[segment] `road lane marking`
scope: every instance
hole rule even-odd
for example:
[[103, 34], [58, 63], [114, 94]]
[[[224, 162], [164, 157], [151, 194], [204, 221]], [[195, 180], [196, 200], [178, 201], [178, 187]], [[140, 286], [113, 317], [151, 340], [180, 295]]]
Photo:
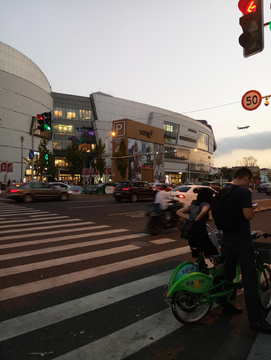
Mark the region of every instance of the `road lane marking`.
[[[36, 214], [36, 212], [29, 212], [25, 213], [19, 212], [20, 213], [7, 214], [3, 215], [5, 214], [0, 214], [0, 217], [10, 217], [25, 216], [30, 216], [28, 215], [36, 216], [31, 214]], [[42, 211], [44, 212], [39, 212], [37, 216], [43, 216], [43, 214], [49, 214], [49, 212], [47, 211]]]
[[[17, 220], [18, 219], [12, 220], [4, 220], [2, 221], [6, 224], [19, 223], [27, 222], [40, 221], [40, 219], [38, 218], [27, 218], [29, 219], [25, 219]], [[69, 218], [69, 216], [55, 216], [59, 214], [48, 214], [43, 217], [43, 220], [51, 220], [52, 218], [53, 215], [54, 217], [54, 219]], [[2, 220], [1, 218], [0, 220]]]
[[174, 269], [154, 275], [109, 289], [77, 299], [73, 300], [24, 315], [20, 316], [16, 318], [4, 321], [0, 323], [0, 341], [4, 341], [11, 338], [39, 329], [89, 312], [107, 306], [156, 288], [168, 283]]
[[[89, 226], [91, 227], [85, 227], [77, 229], [70, 229], [56, 230], [43, 233], [31, 233], [19, 235], [15, 235], [3, 236], [1, 237], [0, 241], [16, 239], [20, 239], [38, 236], [46, 236], [50, 235], [57, 234], [69, 233], [73, 231], [84, 231], [91, 230], [96, 227], [92, 226]], [[111, 226], [105, 225], [102, 226], [105, 227], [109, 227]], [[76, 235], [73, 236], [76, 237]]]
[[[68, 244], [65, 245], [52, 247], [26, 251], [22, 252], [11, 253], [2, 255], [0, 255], [0, 261], [17, 258], [24, 257], [32, 256], [54, 252], [63, 251], [72, 249], [76, 248], [85, 247], [107, 243], [122, 241], [131, 239], [138, 238], [141, 236], [136, 234], [131, 234], [129, 235], [120, 236], [116, 237], [112, 238], [113, 237], [97, 240], [93, 240], [85, 242], [80, 243]], [[0, 248], [1, 250], [1, 245]]]
[[[14, 224], [13, 223], [12, 228], [16, 227], [20, 227], [27, 226], [29, 227], [29, 224], [27, 223], [20, 223], [22, 222], [27, 222], [40, 221], [40, 219], [29, 219], [25, 220], [20, 220], [15, 222], [20, 224]], [[52, 221], [51, 218], [43, 218], [44, 223], [46, 220], [46, 224], [51, 224], [56, 223], [63, 222], [63, 219], [54, 220], [56, 219], [55, 217]], [[66, 219], [65, 222], [65, 223], [67, 222], [78, 221], [82, 221], [82, 219]], [[9, 225], [3, 225], [5, 226], [1, 226], [1, 229], [5, 228], [9, 228], [10, 230], [11, 226]], [[62, 216], [58, 218], [67, 218], [69, 217], [67, 216]], [[21, 229], [20, 230], [21, 232]]]
[[179, 248], [157, 253], [147, 255], [109, 264], [104, 265], [93, 268], [66, 274], [34, 282], [16, 286], [0, 290], [0, 301], [3, 301], [15, 298], [58, 287], [93, 278], [122, 270], [131, 268], [146, 264], [147, 264], [173, 257], [189, 252], [191, 247], [187, 246], [185, 247]]
[[150, 241], [151, 243], [158, 244], [165, 244], [171, 242], [176, 242], [176, 241], [175, 239], [163, 238], [161, 239], [159, 239]]
[[136, 211], [134, 212], [129, 212], [121, 213], [107, 214], [110, 216], [122, 215], [133, 214], [141, 213], [144, 211]]
[[[126, 229], [113, 229], [115, 230], [109, 229], [111, 230], [108, 230], [97, 232], [79, 234], [53, 238], [45, 238], [47, 239], [36, 240], [25, 242], [14, 243], [10, 244], [0, 245], [0, 249], [5, 249], [32, 245], [43, 244], [43, 243], [48, 244], [52, 242], [55, 242], [69, 240], [76, 240], [80, 238], [96, 236], [102, 235], [113, 234], [115, 233], [129, 231]], [[93, 230], [103, 228], [107, 228], [110, 226], [104, 225], [101, 225], [97, 226], [93, 226], [92, 228]]]
[[66, 264], [78, 262], [110, 255], [115, 254], [136, 250], [141, 248], [134, 245], [126, 245], [119, 247], [85, 253], [49, 260], [39, 262], [16, 266], [15, 267], [7, 268], [2, 269], [0, 273], [0, 277], [8, 276], [26, 272], [35, 271], [40, 269], [44, 269], [52, 267], [64, 265]]
[[[87, 225], [96, 224], [93, 222], [85, 222], [68, 224], [65, 222], [66, 223], [61, 222], [63, 223], [56, 225], [49, 225], [46, 223], [47, 224], [46, 226], [42, 226], [34, 227], [33, 226], [29, 227], [26, 229], [15, 229], [0, 231], [0, 234], [4, 234], [18, 232], [23, 232], [28, 231], [28, 232], [32, 231], [48, 229], [52, 228], [67, 227]], [[80, 221], [80, 219], [69, 219], [71, 220], [66, 220], [69, 221]], [[19, 226], [21, 226], [20, 224]]]
[[54, 359], [55, 360], [69, 360], [90, 359], [101, 360], [119, 360], [124, 359], [159, 340], [184, 326], [172, 318], [171, 308], [168, 308], [145, 318], [111, 334], [91, 343], [64, 354]]

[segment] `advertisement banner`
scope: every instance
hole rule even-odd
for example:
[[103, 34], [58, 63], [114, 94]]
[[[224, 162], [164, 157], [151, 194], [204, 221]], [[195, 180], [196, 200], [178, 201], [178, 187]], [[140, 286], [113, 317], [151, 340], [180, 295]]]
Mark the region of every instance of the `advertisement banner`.
[[154, 171], [154, 181], [163, 182], [164, 180], [164, 145], [154, 144], [153, 143], [154, 149], [154, 157], [153, 161]]
[[153, 169], [153, 154], [154, 150], [153, 147], [153, 143], [142, 141], [142, 169]]
[[128, 138], [128, 153], [130, 157], [129, 158], [129, 180], [140, 180], [142, 179], [142, 175], [141, 170], [142, 169], [141, 162], [142, 146], [142, 142], [139, 140], [132, 139]]

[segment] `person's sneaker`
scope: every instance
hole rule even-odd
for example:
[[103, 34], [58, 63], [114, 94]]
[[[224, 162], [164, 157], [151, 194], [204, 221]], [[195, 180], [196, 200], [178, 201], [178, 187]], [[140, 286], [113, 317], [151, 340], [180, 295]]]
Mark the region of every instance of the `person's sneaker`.
[[265, 320], [262, 321], [262, 322], [256, 325], [251, 325], [250, 328], [252, 331], [259, 332], [267, 334], [271, 334], [271, 325]]
[[242, 313], [243, 312], [241, 308], [238, 308], [233, 305], [230, 305], [228, 304], [223, 306], [222, 314], [227, 315], [237, 315]]

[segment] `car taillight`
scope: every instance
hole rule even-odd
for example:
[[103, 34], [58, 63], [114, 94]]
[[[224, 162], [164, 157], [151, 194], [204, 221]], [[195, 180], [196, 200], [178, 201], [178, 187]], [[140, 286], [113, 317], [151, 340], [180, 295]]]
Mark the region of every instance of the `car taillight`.
[[114, 191], [115, 190], [118, 188], [114, 187]]
[[16, 189], [12, 189], [11, 188], [10, 193], [15, 193], [19, 191]]
[[128, 188], [124, 188], [121, 190], [128, 191], [130, 190], [129, 186]]
[[185, 197], [185, 196], [181, 194], [176, 196], [179, 198], [180, 198], [184, 199]]

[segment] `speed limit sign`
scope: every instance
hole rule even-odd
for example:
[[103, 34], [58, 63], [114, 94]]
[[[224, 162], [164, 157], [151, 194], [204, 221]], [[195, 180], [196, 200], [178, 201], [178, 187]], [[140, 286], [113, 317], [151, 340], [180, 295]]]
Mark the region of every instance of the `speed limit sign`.
[[262, 97], [260, 93], [258, 91], [254, 90], [250, 90], [243, 95], [241, 103], [242, 103], [243, 108], [250, 111], [253, 110], [257, 109], [260, 105], [262, 101]]

